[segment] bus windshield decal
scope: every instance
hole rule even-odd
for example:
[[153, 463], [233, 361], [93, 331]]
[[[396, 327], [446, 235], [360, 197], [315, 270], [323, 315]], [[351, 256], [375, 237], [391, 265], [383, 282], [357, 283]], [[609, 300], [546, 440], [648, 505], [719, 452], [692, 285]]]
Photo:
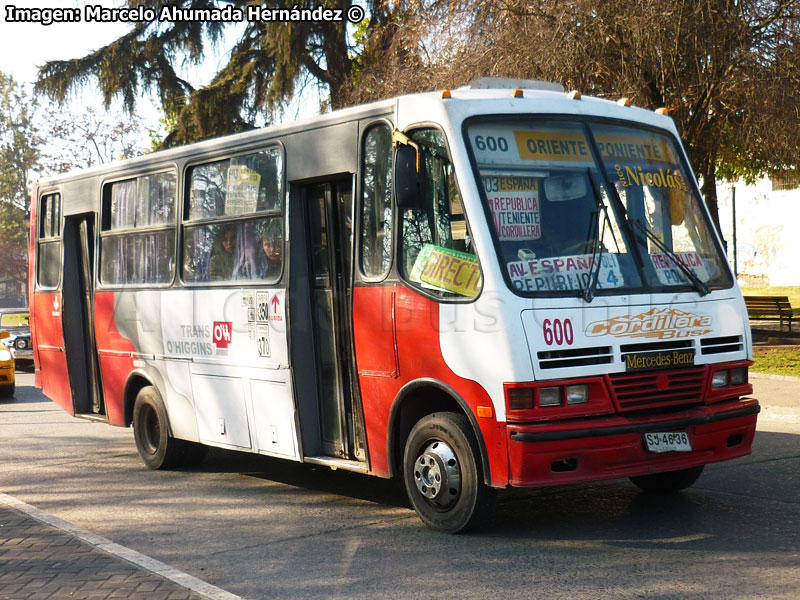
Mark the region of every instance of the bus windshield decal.
[[[691, 283], [686, 276], [669, 255], [662, 253], [651, 253], [650, 259], [656, 271], [656, 274], [660, 282], [665, 285], [690, 285]], [[699, 253], [695, 252], [676, 252], [675, 256], [683, 265], [689, 269], [702, 281], [708, 280], [709, 275], [703, 260]]]
[[544, 161], [591, 162], [591, 156], [588, 142], [583, 134], [570, 132], [534, 131], [513, 131], [520, 159], [525, 160]]
[[625, 286], [617, 255], [606, 253], [598, 257], [588, 254], [538, 259], [521, 260], [508, 263], [508, 272], [514, 286], [521, 291], [580, 291], [588, 286], [594, 260], [600, 259], [598, 289], [618, 288]]
[[417, 257], [409, 276], [410, 280], [423, 286], [441, 289], [467, 297], [475, 297], [481, 289], [481, 273], [479, 264], [474, 255], [430, 244], [425, 244]]
[[520, 177], [489, 175], [482, 177], [485, 191], [500, 240], [516, 241], [531, 239], [537, 239], [541, 237], [540, 215], [538, 199], [538, 180], [531, 177]]
[[258, 198], [261, 176], [258, 172], [243, 165], [230, 165], [227, 170], [227, 180], [225, 204], [225, 215], [233, 215], [246, 214], [257, 211]]

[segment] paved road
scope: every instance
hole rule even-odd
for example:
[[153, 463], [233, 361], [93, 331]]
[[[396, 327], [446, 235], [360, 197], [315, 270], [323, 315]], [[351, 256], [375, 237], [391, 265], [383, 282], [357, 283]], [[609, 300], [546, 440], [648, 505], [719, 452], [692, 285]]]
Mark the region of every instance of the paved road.
[[244, 598], [468, 598], [505, 597], [592, 598], [602, 597], [693, 598], [797, 598], [800, 580], [800, 382], [756, 378], [756, 396], [767, 400], [752, 457], [709, 467], [695, 487], [672, 499], [651, 498], [624, 481], [501, 494], [489, 528], [463, 537], [437, 534], [422, 527], [395, 484], [373, 478], [264, 458], [213, 450], [204, 466], [189, 471], [148, 472], [137, 456], [130, 431], [73, 419], [28, 386], [31, 376], [21, 375], [17, 401], [0, 404], [0, 492]]

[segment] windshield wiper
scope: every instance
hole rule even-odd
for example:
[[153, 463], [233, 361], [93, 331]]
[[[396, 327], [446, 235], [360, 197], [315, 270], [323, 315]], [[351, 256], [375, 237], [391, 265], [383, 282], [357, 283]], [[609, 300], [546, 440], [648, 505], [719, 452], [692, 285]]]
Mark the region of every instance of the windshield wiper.
[[704, 296], [710, 293], [708, 286], [701, 280], [697, 276], [690, 268], [683, 264], [675, 253], [671, 250], [652, 232], [638, 219], [629, 219], [634, 226], [645, 234], [646, 238], [650, 239], [656, 247], [669, 257], [672, 261], [683, 273], [691, 282], [700, 295]]
[[590, 228], [585, 249], [591, 244], [592, 250], [592, 258], [589, 276], [589, 280], [586, 287], [583, 292], [582, 297], [586, 303], [591, 303], [594, 297], [598, 283], [600, 271], [600, 263], [602, 259], [603, 249], [603, 240], [607, 222], [610, 226], [610, 221], [607, 212], [607, 207], [600, 198], [598, 191], [591, 176], [591, 172], [587, 172], [587, 176], [593, 192], [593, 198], [598, 209], [594, 214], [597, 214], [597, 219]]

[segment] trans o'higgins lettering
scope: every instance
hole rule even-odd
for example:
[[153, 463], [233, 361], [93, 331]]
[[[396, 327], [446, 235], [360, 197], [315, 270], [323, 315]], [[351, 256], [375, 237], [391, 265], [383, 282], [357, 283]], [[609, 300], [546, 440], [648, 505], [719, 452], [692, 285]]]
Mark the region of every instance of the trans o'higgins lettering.
[[690, 313], [668, 308], [654, 308], [649, 311], [634, 316], [626, 315], [616, 317], [603, 321], [596, 321], [589, 324], [585, 330], [586, 337], [596, 337], [606, 335], [618, 337], [671, 339], [702, 336], [711, 332], [712, 318], [707, 315]]

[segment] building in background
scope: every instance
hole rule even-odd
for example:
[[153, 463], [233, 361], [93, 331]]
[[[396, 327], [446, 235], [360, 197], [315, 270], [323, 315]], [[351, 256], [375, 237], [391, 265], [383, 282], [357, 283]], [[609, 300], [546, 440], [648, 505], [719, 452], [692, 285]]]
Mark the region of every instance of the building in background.
[[[727, 242], [729, 261], [734, 268], [734, 246], [736, 250], [735, 266], [740, 284], [750, 286], [800, 286], [800, 237], [797, 226], [800, 221], [800, 173], [792, 173], [763, 179], [751, 185], [741, 182], [724, 182], [717, 185], [719, 214], [723, 236]], [[734, 197], [735, 201], [735, 244], [734, 239]]]

